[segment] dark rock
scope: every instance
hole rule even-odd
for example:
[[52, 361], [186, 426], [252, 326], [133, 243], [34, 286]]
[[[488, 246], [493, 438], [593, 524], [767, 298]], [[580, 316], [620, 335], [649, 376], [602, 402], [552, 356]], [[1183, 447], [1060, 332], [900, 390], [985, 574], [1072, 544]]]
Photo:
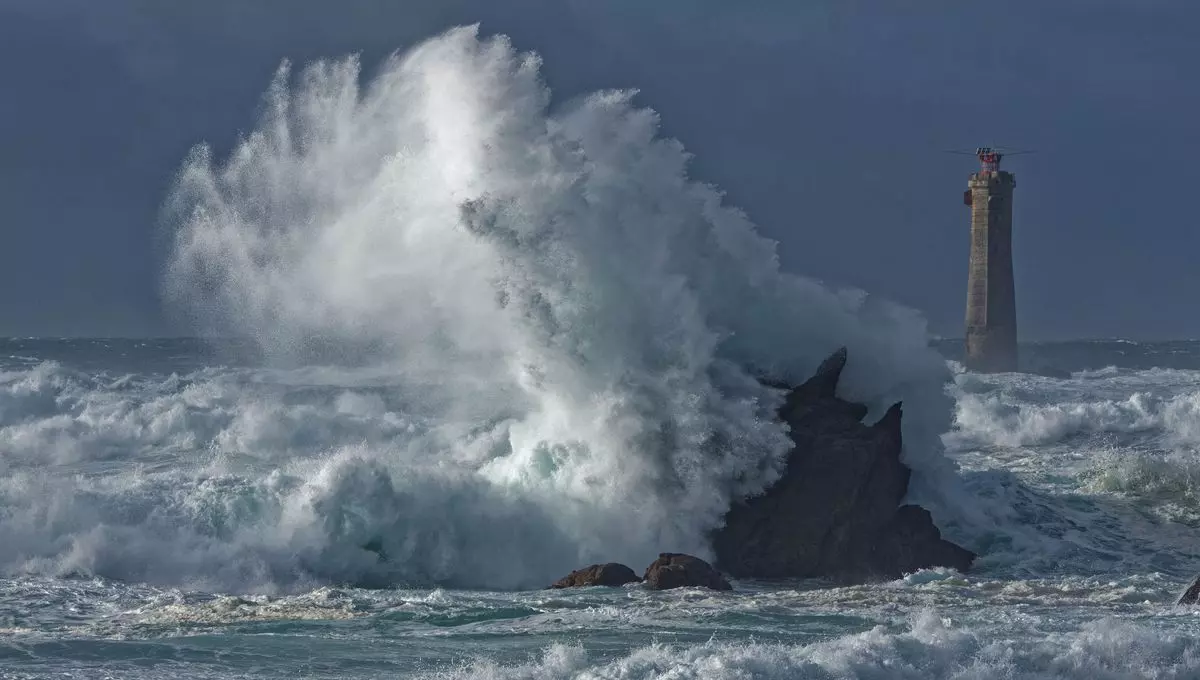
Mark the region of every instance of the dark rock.
[[652, 588], [662, 590], [683, 587], [704, 587], [716, 590], [731, 590], [732, 586], [722, 575], [707, 562], [691, 555], [672, 553], [662, 553], [646, 570], [643, 580]]
[[[887, 571], [890, 575], [908, 573], [932, 566], [943, 566], [966, 572], [970, 567], [975, 557], [974, 553], [955, 544], [941, 539], [940, 532], [936, 527], [928, 510], [915, 505], [904, 505], [899, 508], [891, 524], [880, 536], [875, 547], [874, 560], [876, 564], [891, 565]], [[880, 573], [886, 573], [881, 569], [876, 569]]]
[[900, 461], [902, 408], [897, 402], [872, 426], [860, 422], [869, 409], [836, 397], [836, 387], [848, 355], [843, 347], [822, 363], [812, 378], [789, 392], [778, 414], [789, 426], [793, 444], [783, 476], [762, 494], [733, 504], [722, 527], [712, 535], [717, 565], [732, 576], [751, 578], [829, 578], [844, 582], [862, 582], [876, 577], [894, 578], [921, 568], [946, 566], [966, 571], [975, 554], [942, 539], [927, 510], [912, 505], [901, 507], [912, 471]]
[[605, 564], [595, 564], [572, 572], [568, 575], [552, 584], [550, 588], [564, 588], [598, 586], [605, 586], [618, 587], [628, 583], [640, 582], [641, 580], [631, 568], [619, 563], [607, 563]]
[[1177, 605], [1193, 604], [1197, 604], [1200, 599], [1200, 576], [1197, 576], [1192, 582], [1179, 599]]

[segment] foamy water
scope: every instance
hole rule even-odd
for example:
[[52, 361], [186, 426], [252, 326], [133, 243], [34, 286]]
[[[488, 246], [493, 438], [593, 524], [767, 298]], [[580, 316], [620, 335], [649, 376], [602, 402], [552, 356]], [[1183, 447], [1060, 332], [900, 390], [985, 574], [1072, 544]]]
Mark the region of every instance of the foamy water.
[[[715, 189], [687, 176], [688, 156], [679, 142], [659, 137], [657, 114], [635, 104], [633, 92], [605, 92], [558, 103], [540, 76], [540, 59], [471, 27], [456, 29], [387, 60], [364, 85], [356, 59], [316, 63], [295, 74], [285, 64], [265, 97], [263, 119], [228, 158], [220, 161], [198, 146], [182, 168], [166, 212], [173, 248], [164, 283], [174, 306], [206, 330], [251, 338], [271, 366], [353, 363], [365, 367], [350, 380], [383, 379], [392, 404], [356, 393], [322, 399], [287, 415], [305, 426], [269, 432], [274, 399], [254, 392], [259, 375], [221, 376], [202, 397], [230, 403], [241, 421], [227, 435], [272, 440], [247, 446], [256, 453], [290, 437], [279, 487], [254, 490], [278, 515], [271, 528], [237, 543], [254, 554], [261, 587], [279, 583], [274, 553], [304, 552], [321, 575], [490, 587], [535, 586], [570, 565], [606, 560], [645, 562], [667, 547], [708, 556], [707, 538], [733, 500], [775, 481], [790, 443], [774, 414], [782, 395], [757, 381], [759, 373], [801, 381], [832, 351], [846, 344], [852, 357], [842, 389], [880, 411], [901, 398], [912, 407], [905, 425], [917, 490], [938, 517], [952, 518], [956, 481], [937, 441], [950, 411], [940, 386], [948, 373], [939, 355], [926, 346], [924, 321], [914, 312], [860, 292], [835, 290], [779, 270], [774, 245]], [[387, 554], [409, 556], [391, 574], [364, 573], [347, 550], [375, 540]], [[345, 412], [376, 409], [400, 419], [408, 431], [355, 434]], [[351, 522], [341, 506], [349, 501], [374, 503]]]
[[[836, 290], [779, 270], [774, 248], [716, 189], [690, 178], [682, 145], [659, 136], [657, 116], [620, 91], [558, 103], [540, 78], [538, 58], [464, 27], [393, 57], [364, 82], [354, 58], [280, 71], [266, 96], [262, 121], [226, 159], [198, 146], [181, 168], [164, 220], [170, 249], [164, 285], [173, 310], [198, 330], [241, 341], [0, 340], [0, 677], [611, 677], [615, 678], [878, 677], [1197, 677], [1196, 614], [1171, 602], [1199, 564], [1196, 445], [1200, 435], [1200, 345], [1069, 344], [1050, 352], [1075, 373], [1070, 379], [965, 375], [928, 345], [921, 315], [858, 291]], [[735, 592], [622, 590], [540, 591], [576, 566], [615, 559], [640, 569], [663, 549], [709, 555], [706, 537], [734, 498], [762, 489], [777, 477], [789, 440], [773, 414], [781, 395], [755, 379], [762, 373], [798, 382], [842, 344], [851, 355], [840, 393], [880, 412], [896, 400], [905, 400], [905, 459], [914, 470], [909, 499], [929, 507], [944, 533], [982, 556], [970, 575], [932, 569], [892, 583], [828, 589], [816, 583], [737, 583]]]
[[[503, 495], [442, 465], [399, 473], [367, 464], [363, 451], [386, 450], [399, 457], [452, 435], [412, 401], [411, 386], [372, 369], [321, 367], [266, 369], [226, 361], [190, 342], [6, 340], [0, 370], [0, 508], [0, 677], [12, 677], [317, 677], [652, 678], [1137, 677], [1184, 678], [1200, 675], [1200, 612], [1172, 604], [1199, 564], [1193, 423], [1186, 420], [1200, 370], [1114, 369], [1080, 372], [1070, 379], [958, 374], [945, 385], [956, 421], [943, 439], [974, 506], [961, 513], [993, 522], [974, 525], [968, 543], [982, 555], [971, 574], [932, 569], [892, 582], [845, 588], [739, 582], [734, 593], [590, 589], [574, 592], [533, 590], [572, 568], [574, 556], [543, 550], [537, 563], [519, 551], [566, 542], [533, 500]], [[362, 545], [381, 532], [394, 536], [386, 563]], [[483, 590], [454, 589], [462, 578], [475, 578]], [[1106, 419], [1079, 420], [1080, 411], [1108, 414]]]

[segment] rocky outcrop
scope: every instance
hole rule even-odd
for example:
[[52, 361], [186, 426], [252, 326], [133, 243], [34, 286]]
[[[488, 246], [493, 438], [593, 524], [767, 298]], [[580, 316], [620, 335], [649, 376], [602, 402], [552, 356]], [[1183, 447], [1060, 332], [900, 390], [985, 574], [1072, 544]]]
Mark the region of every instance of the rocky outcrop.
[[640, 582], [641, 580], [631, 568], [619, 563], [606, 563], [604, 564], [595, 564], [572, 572], [550, 586], [555, 589], [579, 587], [600, 586], [618, 587], [630, 583]]
[[1197, 604], [1200, 599], [1200, 576], [1197, 576], [1177, 601], [1177, 605], [1192, 605]]
[[650, 588], [661, 590], [683, 587], [702, 587], [718, 590], [731, 590], [732, 587], [724, 577], [706, 561], [690, 555], [675, 553], [660, 553], [659, 557], [646, 570], [643, 580]]
[[894, 578], [921, 568], [944, 566], [966, 571], [975, 554], [943, 539], [926, 509], [901, 503], [907, 491], [911, 471], [900, 461], [902, 408], [898, 402], [873, 426], [862, 423], [868, 407], [839, 399], [835, 392], [848, 356], [844, 348], [830, 356], [805, 384], [790, 390], [778, 414], [788, 424], [794, 445], [781, 478], [762, 494], [734, 504], [726, 516], [725, 525], [712, 536], [717, 566], [736, 578], [829, 578], [842, 582], [861, 582], [875, 578]]

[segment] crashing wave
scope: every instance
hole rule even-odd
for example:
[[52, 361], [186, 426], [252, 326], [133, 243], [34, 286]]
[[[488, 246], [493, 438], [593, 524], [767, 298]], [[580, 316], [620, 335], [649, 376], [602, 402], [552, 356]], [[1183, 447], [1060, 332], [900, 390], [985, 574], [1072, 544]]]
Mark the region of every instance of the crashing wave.
[[947, 424], [946, 365], [927, 344], [924, 321], [914, 312], [858, 291], [836, 290], [780, 271], [775, 248], [718, 190], [687, 176], [688, 155], [677, 141], [660, 137], [657, 114], [634, 104], [634, 92], [603, 92], [554, 105], [537, 57], [464, 26], [391, 57], [366, 81], [356, 57], [314, 63], [296, 74], [284, 63], [271, 84], [258, 126], [222, 161], [198, 146], [181, 169], [165, 213], [171, 245], [165, 289], [175, 309], [207, 333], [250, 337], [278, 368], [268, 377], [213, 371], [189, 377], [152, 397], [112, 395], [105, 386], [59, 386], [62, 408], [94, 401], [44, 429], [26, 455], [59, 447], [59, 463], [89, 459], [93, 444], [147, 453], [156, 445], [191, 451], [194, 465], [77, 482], [25, 469], [2, 490], [9, 505], [34, 506], [28, 517], [4, 527], [3, 569], [73, 569], [160, 582], [199, 581], [232, 588], [271, 588], [309, 580], [509, 587], [540, 585], [580, 564], [609, 559], [640, 565], [664, 549], [710, 556], [706, 538], [733, 500], [776, 480], [790, 442], [774, 414], [781, 395], [756, 379], [763, 374], [798, 383], [838, 346], [852, 354], [839, 391], [880, 413], [897, 400], [905, 400], [905, 460], [915, 471], [909, 495], [952, 525], [949, 467], [938, 440]]

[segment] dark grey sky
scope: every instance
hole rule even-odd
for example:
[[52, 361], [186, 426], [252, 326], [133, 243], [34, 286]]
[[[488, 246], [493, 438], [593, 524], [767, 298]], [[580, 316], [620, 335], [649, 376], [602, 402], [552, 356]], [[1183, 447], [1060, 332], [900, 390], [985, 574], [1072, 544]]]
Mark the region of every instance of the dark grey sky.
[[758, 2], [447, 0], [0, 0], [0, 335], [137, 335], [179, 332], [163, 322], [157, 290], [156, 213], [172, 174], [191, 145], [206, 139], [222, 151], [253, 123], [258, 100], [278, 62], [361, 52], [366, 64], [455, 24], [481, 22], [483, 33], [507, 33], [519, 48], [541, 52], [548, 82], [561, 98], [598, 88], [638, 87], [641, 102], [662, 112], [665, 128], [697, 155], [693, 174], [718, 184], [780, 244], [785, 267], [830, 281], [860, 286], [923, 310], [939, 334], [960, 334], [966, 273], [967, 213], [960, 198], [974, 161], [938, 151], [992, 143], [1035, 148], [1040, 152], [1008, 163], [1018, 176], [1015, 244], [1020, 325], [1024, 337], [1200, 337], [1200, 225], [1191, 206], [1200, 181], [1200, 90], [1193, 73], [1200, 60], [1200, 3], [1195, 0], [923, 0], [919, 2], [828, 0]]

